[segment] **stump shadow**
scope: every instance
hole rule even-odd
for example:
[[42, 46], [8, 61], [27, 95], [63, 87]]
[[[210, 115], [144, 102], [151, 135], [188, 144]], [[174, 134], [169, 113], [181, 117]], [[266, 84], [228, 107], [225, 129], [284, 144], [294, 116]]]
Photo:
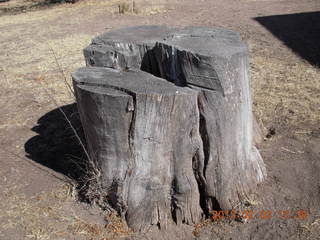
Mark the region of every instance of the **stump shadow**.
[[259, 17], [253, 18], [255, 20], [271, 32], [275, 36], [283, 42], [287, 46], [293, 50], [293, 51], [313, 65], [320, 66], [320, 12], [309, 12], [305, 13], [299, 13], [284, 15], [278, 15]]
[[53, 110], [47, 113], [38, 120], [37, 125], [30, 129], [38, 134], [30, 139], [25, 143], [25, 149], [28, 158], [53, 170], [61, 173], [76, 181], [80, 184], [84, 176], [85, 176], [84, 165], [87, 160], [85, 153], [72, 129], [61, 112], [62, 109], [64, 112], [84, 144], [85, 144], [84, 135], [77, 108], [76, 103], [67, 105], [61, 107], [61, 111], [59, 108]]

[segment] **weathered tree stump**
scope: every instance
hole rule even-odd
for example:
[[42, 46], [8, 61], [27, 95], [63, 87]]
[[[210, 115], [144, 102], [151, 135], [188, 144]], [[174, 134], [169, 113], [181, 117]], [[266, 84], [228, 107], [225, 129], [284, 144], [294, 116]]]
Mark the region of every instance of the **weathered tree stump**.
[[122, 29], [107, 33], [94, 39], [91, 45], [84, 50], [87, 67], [78, 70], [73, 77], [78, 106], [87, 141], [91, 160], [95, 161], [101, 173], [100, 181], [104, 190], [101, 194], [107, 195], [110, 199], [109, 203], [127, 220], [129, 226], [137, 230], [143, 229], [153, 223], [165, 227], [170, 217], [178, 223], [196, 223], [203, 214], [213, 209], [231, 209], [244, 199], [267, 174], [262, 158], [253, 143], [253, 121], [249, 82], [248, 50], [238, 34], [229, 30], [198, 27], [179, 29], [175, 29], [159, 26], [145, 26]]

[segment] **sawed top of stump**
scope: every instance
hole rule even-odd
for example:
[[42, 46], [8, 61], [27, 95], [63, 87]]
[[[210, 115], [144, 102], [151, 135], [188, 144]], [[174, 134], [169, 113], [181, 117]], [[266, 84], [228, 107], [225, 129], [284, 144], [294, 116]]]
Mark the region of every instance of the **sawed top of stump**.
[[240, 34], [231, 30], [220, 28], [198, 27], [187, 27], [182, 29], [172, 28], [165, 26], [150, 25], [152, 26], [141, 26], [129, 27], [111, 31], [103, 34], [93, 39], [91, 44], [85, 49], [89, 49], [94, 46], [98, 46], [104, 48], [116, 48], [123, 44], [131, 44], [145, 45], [153, 47], [158, 43], [163, 43], [175, 47], [180, 50], [190, 52], [204, 56], [215, 56], [228, 57], [240, 52], [247, 52], [247, 46], [241, 39]]
[[160, 78], [154, 76], [148, 73], [141, 71], [136, 71], [132, 70], [126, 71], [120, 71], [115, 69], [96, 67], [92, 67], [88, 68], [84, 67], [76, 70], [72, 75], [73, 79], [77, 83], [78, 87], [84, 88], [93, 92], [104, 94], [127, 94], [131, 95], [132, 92], [142, 94], [148, 93], [149, 94], [160, 94], [163, 96], [167, 96], [181, 94], [190, 94], [192, 90], [188, 88], [179, 87], [172, 83]]

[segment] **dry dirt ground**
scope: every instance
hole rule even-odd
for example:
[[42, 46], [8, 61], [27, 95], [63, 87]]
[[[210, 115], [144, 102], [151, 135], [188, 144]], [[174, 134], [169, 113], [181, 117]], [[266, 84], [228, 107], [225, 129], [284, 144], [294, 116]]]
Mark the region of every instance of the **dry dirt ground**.
[[[12, 1], [0, 4], [0, 191], [0, 240], [39, 239], [207, 239], [320, 239], [320, 45], [320, 0], [191, 0], [169, 1], [160, 7], [152, 4], [137, 13], [118, 14], [116, 1], [83, 0], [75, 4], [68, 4], [27, 7], [16, 7], [36, 4], [38, 1]], [[259, 147], [267, 166], [268, 178], [239, 209], [250, 209], [257, 213], [261, 211], [271, 211], [270, 218], [261, 219], [258, 214], [252, 219], [237, 221], [222, 220], [218, 221], [204, 221], [195, 226], [184, 226], [178, 227], [173, 224], [165, 232], [152, 228], [145, 233], [133, 233], [114, 215], [78, 201], [76, 187], [82, 171], [76, 171], [76, 162], [81, 155], [81, 148], [57, 107], [61, 105], [75, 126], [79, 127], [74, 100], [68, 91], [64, 78], [70, 83], [70, 73], [84, 64], [82, 48], [88, 45], [93, 36], [118, 27], [145, 24], [164, 24], [176, 26], [198, 25], [229, 28], [240, 32], [249, 45], [251, 57], [251, 81], [254, 104], [254, 111], [260, 125], [264, 126], [266, 138]], [[284, 220], [279, 214], [287, 210], [292, 218]]]

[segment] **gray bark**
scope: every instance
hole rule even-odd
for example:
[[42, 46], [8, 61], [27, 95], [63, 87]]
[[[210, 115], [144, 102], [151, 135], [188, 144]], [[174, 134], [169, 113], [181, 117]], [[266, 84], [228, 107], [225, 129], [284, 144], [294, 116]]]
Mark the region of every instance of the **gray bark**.
[[193, 173], [192, 160], [201, 147], [201, 140], [198, 133], [199, 125], [199, 112], [197, 106], [197, 92], [187, 88], [178, 87], [169, 82], [141, 71], [133, 71], [123, 72], [106, 68], [84, 68], [79, 70], [73, 75], [80, 114], [85, 131], [91, 159], [96, 162], [101, 172], [101, 181], [105, 191], [111, 198], [111, 203], [120, 213], [125, 214], [129, 225], [135, 229], [142, 229], [152, 224], [160, 224], [164, 227], [171, 216], [171, 206], [175, 206], [173, 214], [179, 222], [192, 223], [198, 221], [201, 215], [198, 185]]
[[249, 70], [247, 46], [241, 41], [239, 34], [225, 29], [196, 28], [174, 29], [158, 26], [146, 26], [117, 30], [98, 37], [84, 51], [87, 68], [79, 69], [73, 76], [78, 105], [91, 157], [97, 162], [101, 172], [101, 182], [111, 200], [111, 204], [127, 219], [129, 226], [137, 230], [146, 228], [150, 224], [167, 225], [168, 218], [172, 218], [178, 223], [196, 223], [204, 213], [216, 208], [231, 209], [244, 199], [266, 176], [266, 170], [259, 152], [253, 144], [253, 126], [252, 105], [249, 86]]

